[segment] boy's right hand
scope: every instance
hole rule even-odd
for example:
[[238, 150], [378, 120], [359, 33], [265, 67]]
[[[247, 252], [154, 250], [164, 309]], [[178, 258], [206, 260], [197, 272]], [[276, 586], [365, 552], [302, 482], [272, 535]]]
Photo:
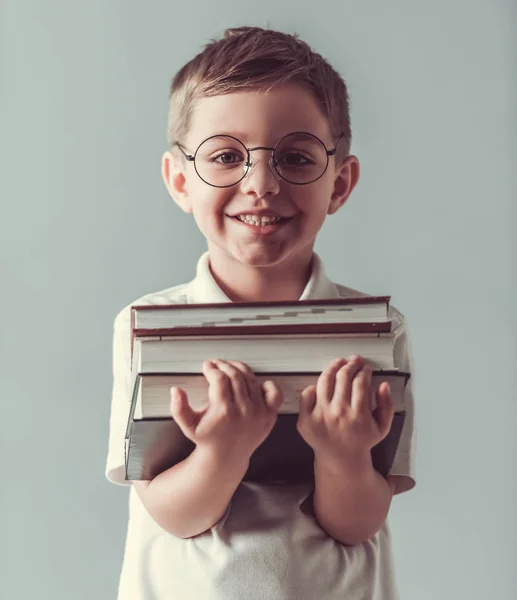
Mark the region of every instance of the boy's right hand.
[[261, 386], [250, 368], [240, 361], [216, 360], [203, 362], [203, 372], [208, 382], [208, 406], [200, 411], [195, 411], [190, 407], [185, 391], [178, 387], [172, 387], [170, 408], [172, 416], [186, 437], [195, 443], [197, 448], [207, 450], [216, 457], [225, 460], [231, 455], [243, 459], [249, 459], [255, 450], [267, 437], [275, 424], [279, 408], [283, 401], [282, 392], [274, 382], [268, 380]]

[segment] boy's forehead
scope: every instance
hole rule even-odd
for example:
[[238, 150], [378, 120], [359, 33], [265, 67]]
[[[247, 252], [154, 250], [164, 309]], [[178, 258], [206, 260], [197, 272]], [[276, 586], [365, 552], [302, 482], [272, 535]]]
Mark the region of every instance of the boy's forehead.
[[270, 143], [288, 133], [295, 131], [306, 131], [319, 137], [326, 142], [331, 142], [330, 137], [329, 124], [313, 94], [301, 86], [292, 84], [272, 88], [269, 92], [247, 91], [234, 92], [227, 94], [200, 98], [194, 103], [189, 138], [199, 143], [211, 135], [226, 133], [239, 138], [245, 143]]

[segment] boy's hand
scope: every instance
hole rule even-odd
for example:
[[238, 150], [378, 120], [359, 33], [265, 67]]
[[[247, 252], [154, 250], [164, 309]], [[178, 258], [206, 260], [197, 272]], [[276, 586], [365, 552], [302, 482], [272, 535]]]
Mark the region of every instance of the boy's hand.
[[332, 362], [321, 374], [315, 386], [309, 386], [303, 390], [300, 403], [300, 410], [297, 427], [301, 435], [321, 459], [342, 462], [367, 453], [388, 434], [393, 419], [394, 409], [388, 383], [381, 384], [377, 392], [377, 408], [372, 412], [370, 401], [370, 390], [372, 370], [359, 355], [354, 355], [350, 360], [338, 359]]
[[186, 437], [193, 441], [198, 448], [205, 449], [218, 458], [225, 459], [231, 454], [242, 459], [248, 459], [269, 434], [277, 418], [278, 409], [284, 400], [281, 391], [273, 381], [267, 381], [261, 386], [250, 368], [242, 362], [217, 360], [203, 362], [203, 372], [209, 384], [208, 396], [209, 404], [202, 411], [194, 411], [188, 403], [187, 395], [182, 388], [171, 387], [171, 414]]

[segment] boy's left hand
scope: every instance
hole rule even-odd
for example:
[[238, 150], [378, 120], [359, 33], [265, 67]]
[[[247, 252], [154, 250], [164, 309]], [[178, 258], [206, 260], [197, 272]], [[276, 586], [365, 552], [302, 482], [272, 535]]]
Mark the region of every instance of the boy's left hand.
[[304, 389], [301, 396], [297, 428], [304, 439], [313, 449], [318, 458], [339, 462], [369, 453], [389, 432], [394, 414], [394, 408], [388, 383], [383, 381], [377, 392], [377, 407], [373, 412], [370, 404], [372, 368], [366, 364], [361, 356], [355, 355], [348, 360], [338, 359], [332, 362], [320, 375], [315, 386], [310, 386]]

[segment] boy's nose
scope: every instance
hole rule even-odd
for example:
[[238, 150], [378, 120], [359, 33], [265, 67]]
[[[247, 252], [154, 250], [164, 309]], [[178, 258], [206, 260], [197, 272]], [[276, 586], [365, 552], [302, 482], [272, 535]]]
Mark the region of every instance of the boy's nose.
[[260, 197], [268, 195], [276, 195], [279, 191], [281, 178], [275, 170], [272, 164], [272, 160], [270, 154], [262, 153], [265, 155], [258, 157], [252, 157], [251, 164], [245, 177], [241, 182], [241, 188], [243, 192], [255, 194]]

